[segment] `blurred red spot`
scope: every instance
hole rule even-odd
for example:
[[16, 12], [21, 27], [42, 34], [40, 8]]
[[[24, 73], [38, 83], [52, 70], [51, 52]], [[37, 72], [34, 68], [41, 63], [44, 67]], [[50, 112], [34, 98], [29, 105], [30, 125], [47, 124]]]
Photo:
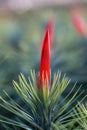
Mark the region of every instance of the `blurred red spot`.
[[74, 25], [76, 29], [80, 34], [84, 36], [85, 35], [87, 34], [87, 27], [85, 21], [81, 15], [80, 16], [80, 12], [76, 11], [75, 10], [72, 14], [72, 20]]

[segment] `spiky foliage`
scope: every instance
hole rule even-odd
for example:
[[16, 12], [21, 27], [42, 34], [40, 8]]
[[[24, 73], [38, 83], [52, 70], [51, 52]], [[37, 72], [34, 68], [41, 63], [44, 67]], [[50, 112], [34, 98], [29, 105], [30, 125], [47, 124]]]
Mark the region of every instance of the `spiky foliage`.
[[[41, 91], [40, 92], [37, 86], [37, 83], [35, 71], [31, 71], [31, 76], [30, 76], [27, 81], [23, 74], [20, 74], [19, 79], [19, 83], [18, 83], [14, 81], [13, 82], [14, 87], [17, 93], [21, 99], [25, 104], [28, 107], [26, 108], [16, 102], [5, 92], [4, 92], [7, 97], [9, 100], [9, 102], [7, 101], [2, 97], [0, 97], [1, 102], [0, 105], [1, 107], [7, 111], [11, 112], [15, 118], [13, 119], [0, 115], [0, 123], [3, 124], [4, 128], [7, 129], [16, 129], [18, 130], [24, 128], [22, 129], [29, 130], [67, 130], [72, 128], [75, 129], [74, 126], [76, 123], [79, 124], [78, 120], [80, 119], [83, 123], [82, 117], [82, 113], [81, 111], [83, 106], [79, 108], [78, 106], [77, 108], [79, 115], [79, 117], [74, 115], [76, 115], [75, 110], [74, 108], [70, 108], [68, 107], [79, 97], [78, 94], [80, 87], [78, 89], [72, 96], [73, 97], [69, 99], [69, 95], [70, 96], [72, 91], [75, 89], [75, 84], [72, 88], [68, 95], [63, 99], [61, 97], [64, 92], [69, 85], [70, 83], [70, 81], [65, 75], [62, 79], [60, 78], [61, 74], [59, 73], [55, 74], [48, 93], [48, 91], [46, 91], [45, 83], [43, 86], [43, 90]], [[85, 124], [85, 120], [84, 118], [84, 122]]]
[[79, 129], [82, 129], [87, 130], [87, 102], [86, 104], [78, 103], [78, 104], [74, 110], [75, 117], [76, 116], [78, 119], [77, 123], [78, 122], [80, 126]]

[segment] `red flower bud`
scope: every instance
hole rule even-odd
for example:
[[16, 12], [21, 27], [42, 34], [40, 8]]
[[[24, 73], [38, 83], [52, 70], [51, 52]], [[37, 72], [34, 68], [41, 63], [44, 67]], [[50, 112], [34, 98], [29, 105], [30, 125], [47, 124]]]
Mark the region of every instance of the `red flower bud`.
[[49, 31], [49, 36], [50, 34], [49, 38], [50, 36], [50, 47], [52, 50], [53, 44], [53, 39], [54, 27], [53, 20], [51, 19], [50, 21], [49, 19], [46, 29], [50, 30]]
[[39, 89], [42, 88], [43, 84], [45, 84], [48, 90], [50, 82], [50, 42], [49, 31], [47, 28], [45, 35], [42, 47], [41, 58], [40, 65], [40, 69], [38, 81], [38, 87]]

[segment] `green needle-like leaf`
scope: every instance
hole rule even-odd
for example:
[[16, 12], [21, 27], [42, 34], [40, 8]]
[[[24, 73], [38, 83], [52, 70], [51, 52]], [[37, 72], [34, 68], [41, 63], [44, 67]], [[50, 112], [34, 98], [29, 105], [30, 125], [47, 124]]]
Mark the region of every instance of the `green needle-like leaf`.
[[[62, 75], [60, 73], [54, 74], [54, 77], [52, 82], [52, 86], [50, 86], [50, 89], [47, 89], [45, 84], [43, 84], [42, 88], [44, 89], [40, 90], [39, 91], [37, 84], [35, 71], [34, 70], [30, 72], [31, 76], [27, 80], [23, 74], [20, 74], [19, 79], [19, 83], [18, 83], [15, 81], [13, 81], [13, 84], [16, 91], [24, 105], [24, 106], [21, 105], [8, 95], [7, 92], [4, 91], [4, 93], [7, 97], [9, 99], [8, 101], [4, 99], [4, 98], [0, 96], [0, 101], [1, 99], [0, 105], [1, 107], [7, 111], [8, 111], [14, 115], [14, 118], [5, 117], [5, 115], [0, 115], [0, 122], [4, 128], [4, 129], [8, 129], [21, 130], [21, 128], [25, 129], [26, 130], [72, 130], [79, 130], [84, 129], [86, 130], [87, 126], [87, 105], [80, 103], [77, 104], [72, 107], [71, 104], [75, 102], [77, 99], [82, 93], [78, 95], [81, 85], [75, 93], [73, 93], [75, 89], [76, 85], [72, 86], [72, 88], [68, 94], [63, 98], [62, 95], [66, 90], [70, 83], [70, 81], [64, 74], [63, 78], [59, 77]], [[85, 97], [86, 99], [86, 96], [82, 99], [81, 99], [82, 101]]]

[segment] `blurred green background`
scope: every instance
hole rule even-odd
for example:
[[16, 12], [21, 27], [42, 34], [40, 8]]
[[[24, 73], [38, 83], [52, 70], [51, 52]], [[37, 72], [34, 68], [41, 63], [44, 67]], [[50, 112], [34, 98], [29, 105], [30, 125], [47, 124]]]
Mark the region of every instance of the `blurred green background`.
[[[45, 7], [47, 8], [41, 8], [27, 11], [27, 12], [20, 13], [12, 12], [7, 11], [9, 12], [0, 13], [0, 95], [2, 95], [3, 91], [3, 89], [9, 92], [11, 95], [15, 93], [13, 89], [12, 80], [17, 80], [18, 78], [18, 74], [20, 74], [20, 72], [24, 73], [26, 76], [30, 74], [29, 73], [30, 69], [35, 69], [36, 72], [40, 71], [39, 70], [39, 65], [41, 49], [41, 45], [43, 38], [46, 26], [49, 19], [53, 19], [54, 21], [54, 41], [52, 53], [51, 57], [51, 61], [52, 75], [56, 72], [58, 72], [58, 70], [62, 72], [62, 74], [66, 73], [66, 74], [71, 80], [72, 84], [76, 82], [77, 80], [78, 84], [83, 84], [84, 86], [82, 90], [84, 90], [87, 95], [86, 83], [87, 85], [87, 56], [86, 58], [87, 52], [87, 38], [80, 35], [75, 28], [72, 22], [71, 13], [71, 9], [68, 7], [49, 7], [51, 8]], [[86, 6], [84, 7], [85, 17], [87, 18], [86, 14], [87, 12]]]
[[[63, 76], [66, 72], [67, 77], [71, 79], [71, 83], [70, 85], [62, 96], [66, 96], [68, 94], [72, 87], [75, 82], [77, 82], [76, 88], [74, 89], [72, 93], [76, 92], [78, 88], [78, 86], [82, 84], [82, 87], [79, 93], [83, 92], [82, 97], [81, 95], [80, 99], [87, 94], [87, 37], [80, 34], [78, 32], [74, 26], [72, 20], [71, 12], [72, 8], [68, 6], [58, 6], [54, 7], [46, 7], [34, 9], [28, 11], [22, 12], [17, 12], [6, 10], [4, 12], [0, 12], [0, 95], [6, 96], [3, 94], [3, 90], [7, 91], [10, 95], [12, 97], [18, 102], [25, 108], [26, 108], [25, 104], [19, 99], [15, 92], [12, 84], [12, 80], [14, 80], [18, 81], [18, 74], [23, 73], [26, 77], [29, 76], [29, 71], [34, 68], [37, 74], [39, 70], [40, 55], [41, 53], [41, 44], [43, 40], [45, 29], [49, 20], [53, 18], [54, 24], [54, 41], [51, 56], [51, 67], [52, 77], [51, 75], [52, 79], [55, 72], [56, 74], [59, 70]], [[9, 117], [14, 118], [12, 114], [0, 108], [1, 113], [6, 116]], [[84, 15], [86, 20], [87, 20], [87, 7], [85, 6], [83, 7], [84, 11]]]

